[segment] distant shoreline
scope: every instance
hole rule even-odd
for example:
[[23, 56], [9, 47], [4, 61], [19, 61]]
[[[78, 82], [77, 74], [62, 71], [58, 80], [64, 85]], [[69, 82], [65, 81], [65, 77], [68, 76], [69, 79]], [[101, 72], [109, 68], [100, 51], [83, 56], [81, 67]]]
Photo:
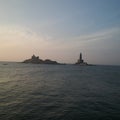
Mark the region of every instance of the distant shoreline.
[[[112, 65], [108, 64], [88, 64], [88, 66], [116, 66], [120, 67], [120, 65], [114, 65], [110, 64]], [[1, 63], [2, 65], [8, 63], [6, 64], [13, 63], [20, 63], [25, 64], [23, 62], [17, 61], [0, 61], [0, 65]], [[58, 65], [71, 65], [80, 66], [82, 65], [77, 65], [73, 63], [63, 63], [59, 64], [55, 64]], [[38, 65], [53, 65], [51, 64], [35, 64]], [[33, 64], [31, 63], [26, 63], [29, 64]]]

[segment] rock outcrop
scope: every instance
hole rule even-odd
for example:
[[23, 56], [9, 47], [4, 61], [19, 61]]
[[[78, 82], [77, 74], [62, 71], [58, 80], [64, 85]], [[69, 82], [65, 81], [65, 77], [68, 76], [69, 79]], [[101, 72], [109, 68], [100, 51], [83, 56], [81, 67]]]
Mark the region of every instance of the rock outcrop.
[[37, 56], [33, 55], [30, 59], [27, 59], [23, 61], [23, 63], [27, 63], [40, 64], [60, 64], [58, 62], [50, 60], [51, 59], [47, 59], [45, 60], [39, 59], [39, 56]]

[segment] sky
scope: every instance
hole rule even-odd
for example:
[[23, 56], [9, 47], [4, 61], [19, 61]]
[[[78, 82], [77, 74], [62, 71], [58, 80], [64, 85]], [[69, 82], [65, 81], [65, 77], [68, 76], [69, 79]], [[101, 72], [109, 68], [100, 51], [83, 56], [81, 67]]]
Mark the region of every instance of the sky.
[[120, 65], [120, 6], [120, 0], [0, 0], [0, 61], [16, 61], [20, 62], [30, 57], [34, 54], [42, 59], [46, 59], [48, 58], [59, 62], [66, 63], [74, 63], [78, 60], [80, 52], [82, 52], [84, 61], [91, 64], [101, 64]]

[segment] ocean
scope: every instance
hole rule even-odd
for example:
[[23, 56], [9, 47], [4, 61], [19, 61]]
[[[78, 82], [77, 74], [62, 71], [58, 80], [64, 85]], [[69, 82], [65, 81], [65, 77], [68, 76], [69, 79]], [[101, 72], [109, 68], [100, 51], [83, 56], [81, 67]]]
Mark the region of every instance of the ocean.
[[120, 120], [120, 66], [104, 66], [100, 65], [94, 66], [88, 66], [66, 65], [48, 65], [32, 64], [16, 63], [12, 62], [6, 63], [4, 62], [0, 62], [0, 120]]

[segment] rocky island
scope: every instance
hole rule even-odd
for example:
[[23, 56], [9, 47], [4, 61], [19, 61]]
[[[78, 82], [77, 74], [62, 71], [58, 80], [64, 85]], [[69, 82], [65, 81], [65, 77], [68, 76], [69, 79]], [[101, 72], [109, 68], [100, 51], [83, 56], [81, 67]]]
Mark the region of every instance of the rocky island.
[[[39, 56], [35, 56], [33, 53], [33, 56], [29, 59], [24, 60], [22, 63], [26, 63], [39, 64], [53, 64], [57, 65], [55, 64], [60, 65], [66, 65], [65, 62], [64, 64], [60, 63], [59, 63], [56, 61], [54, 61], [49, 59], [45, 59], [45, 60], [39, 58]], [[82, 54], [81, 52], [78, 60], [75, 64], [75, 65], [86, 66], [94, 66], [91, 64], [87, 64], [89, 63], [85, 62], [84, 61], [82, 58]]]
[[30, 59], [27, 59], [23, 61], [23, 63], [27, 63], [40, 64], [61, 64], [55, 61], [53, 61], [49, 59], [43, 60], [38, 58], [40, 57], [38, 56], [33, 55]]

